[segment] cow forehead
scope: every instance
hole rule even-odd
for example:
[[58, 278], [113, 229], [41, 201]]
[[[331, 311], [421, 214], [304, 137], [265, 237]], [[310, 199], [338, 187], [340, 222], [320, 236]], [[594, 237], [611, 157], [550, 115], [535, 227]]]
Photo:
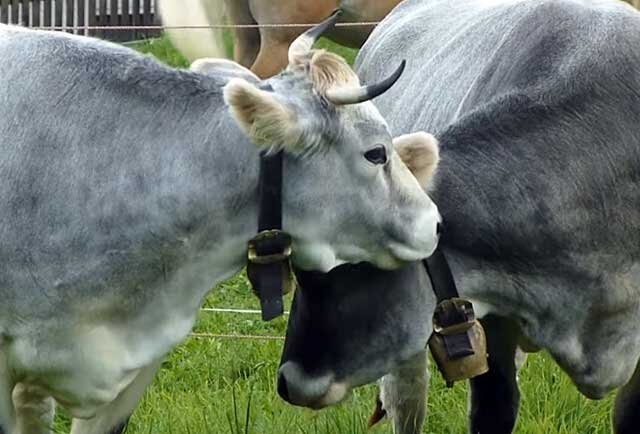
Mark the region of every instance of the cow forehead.
[[[281, 100], [296, 106], [301, 106], [314, 112], [331, 112], [335, 110], [339, 113], [338, 119], [343, 122], [352, 123], [360, 130], [374, 129], [378, 127], [378, 131], [372, 131], [372, 133], [383, 132], [388, 134], [388, 125], [385, 119], [371, 101], [351, 105], [335, 106], [325, 99], [323, 90], [316, 88], [310, 77], [303, 73], [287, 71], [266, 81], [262, 85], [260, 89], [276, 93]], [[336, 84], [336, 86], [345, 86], [345, 84]], [[321, 113], [325, 119], [327, 113]]]
[[370, 102], [366, 102], [351, 106], [344, 107], [344, 117], [346, 122], [350, 122], [358, 131], [368, 135], [377, 136], [389, 136], [390, 134], [388, 125], [386, 121], [374, 105]]

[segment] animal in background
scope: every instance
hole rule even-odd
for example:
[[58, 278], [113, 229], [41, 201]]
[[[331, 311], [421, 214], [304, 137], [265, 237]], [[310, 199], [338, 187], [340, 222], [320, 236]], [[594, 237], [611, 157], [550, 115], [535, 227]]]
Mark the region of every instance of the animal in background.
[[[342, 10], [340, 22], [372, 22], [382, 20], [401, 0], [280, 0], [276, 2], [272, 0], [182, 0], [159, 0], [158, 6], [165, 26], [208, 26], [226, 23], [237, 25], [311, 23], [320, 22], [338, 7]], [[253, 71], [257, 75], [262, 78], [273, 76], [284, 69], [288, 65], [287, 52], [290, 43], [306, 29], [301, 27], [268, 27], [264, 28], [236, 28], [234, 32], [234, 60]], [[222, 29], [201, 28], [197, 29], [168, 29], [167, 33], [178, 50], [191, 61], [206, 57], [227, 57]], [[335, 27], [326, 36], [338, 43], [347, 46], [357, 48], [361, 47], [374, 26], [364, 26]]]

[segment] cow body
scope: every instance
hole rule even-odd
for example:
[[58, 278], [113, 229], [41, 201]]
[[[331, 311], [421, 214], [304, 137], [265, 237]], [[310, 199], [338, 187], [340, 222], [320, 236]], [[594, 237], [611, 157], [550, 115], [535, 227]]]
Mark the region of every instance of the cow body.
[[[357, 69], [365, 81], [381, 77], [398, 58], [412, 59], [401, 85], [375, 102], [398, 134], [418, 127], [434, 133], [441, 143], [441, 163], [430, 190], [442, 212], [445, 229], [441, 244], [463, 296], [472, 299], [479, 315], [488, 317], [495, 326], [489, 337], [507, 338], [489, 346], [503, 353], [489, 363], [515, 383], [514, 353], [517, 342], [548, 350], [584, 395], [596, 399], [630, 381], [640, 357], [640, 286], [638, 213], [640, 198], [640, 53], [640, 15], [623, 2], [559, 0], [434, 1], [406, 0], [376, 28], [357, 58]], [[293, 311], [280, 374], [281, 391], [306, 391], [319, 371], [347, 390], [395, 370], [423, 349], [428, 333], [416, 326], [409, 330], [406, 321], [429, 321], [434, 305], [425, 305], [425, 315], [383, 316], [369, 332], [369, 340], [402, 338], [394, 353], [366, 349], [342, 359], [332, 350], [365, 340], [364, 335], [350, 336], [350, 318], [342, 317], [340, 337], [327, 343], [325, 359], [307, 360], [298, 352], [299, 342], [314, 338], [304, 323], [313, 323], [315, 331], [329, 326], [318, 316], [305, 317]], [[386, 272], [375, 279], [368, 268], [332, 272], [322, 278], [331, 295], [344, 288], [335, 302], [343, 312], [348, 305], [360, 322], [371, 312], [380, 314], [375, 297], [360, 309], [353, 301], [363, 293], [400, 290], [410, 273], [426, 273], [418, 263], [411, 270], [395, 271], [396, 283], [376, 284]], [[476, 411], [481, 399], [472, 399], [474, 416], [495, 420], [493, 426], [474, 427], [472, 432], [511, 432], [513, 418], [498, 428], [494, 408], [488, 403], [483, 416]], [[413, 300], [405, 297], [387, 305], [390, 309], [411, 312]], [[303, 288], [318, 278], [301, 272], [300, 301], [311, 296]], [[517, 391], [511, 383], [501, 398], [517, 405]], [[299, 376], [288, 386], [289, 371], [306, 371], [307, 377]], [[627, 406], [629, 417], [638, 399]], [[492, 388], [476, 382], [476, 390]], [[415, 290], [432, 291], [428, 284]], [[367, 285], [357, 283], [366, 275]]]
[[[237, 250], [247, 240], [230, 238], [226, 235], [254, 231], [255, 223], [232, 218], [242, 209], [255, 215], [255, 189], [248, 186], [257, 183], [258, 157], [224, 108], [220, 88], [226, 77], [206, 81], [189, 72], [174, 72], [154, 62], [110, 45], [58, 36], [43, 38], [41, 34], [2, 27], [0, 76], [4, 77], [3, 102], [0, 106], [0, 135], [4, 156], [0, 194], [3, 204], [0, 283], [3, 301], [0, 307], [0, 324], [4, 354], [13, 368], [66, 404], [75, 416], [88, 416], [119, 393], [139, 369], [161, 358], [189, 332], [200, 304], [213, 283], [231, 276], [243, 264], [243, 257], [218, 253]], [[222, 134], [228, 138], [213, 145], [210, 138]], [[217, 245], [213, 254], [205, 254], [207, 245]], [[219, 158], [224, 155], [237, 155], [237, 159]], [[221, 133], [219, 123], [229, 127]], [[172, 89], [171, 98], [163, 92]]]
[[[314, 204], [355, 201], [361, 196], [367, 208], [373, 190], [394, 195], [400, 214], [413, 214], [419, 227], [430, 221], [431, 248], [435, 248], [438, 213], [394, 150], [386, 125], [370, 102], [339, 108], [318, 96], [333, 84], [329, 79], [338, 75], [356, 83], [358, 79], [343, 60], [332, 54], [305, 51], [309, 37], [305, 35], [291, 47], [294, 64], [282, 77], [263, 83], [249, 71], [229, 61], [201, 63], [206, 73], [172, 69], [131, 50], [89, 38], [0, 26], [0, 146], [3, 156], [0, 166], [0, 240], [0, 425], [6, 434], [35, 434], [49, 431], [52, 398], [72, 413], [74, 434], [104, 434], [127, 419], [166, 354], [190, 331], [201, 303], [212, 286], [239, 271], [245, 263], [247, 241], [257, 232], [259, 149], [283, 151], [283, 227], [293, 235], [294, 264], [321, 269], [371, 254], [389, 233], [388, 248], [403, 255], [414, 251], [410, 243], [403, 242], [403, 221], [391, 233], [384, 208], [374, 220], [384, 229], [370, 246], [353, 241], [372, 229], [363, 229], [363, 219], [348, 213], [317, 213]], [[369, 193], [324, 187], [327, 170], [371, 184]], [[327, 217], [330, 228], [356, 221], [358, 230], [339, 231], [337, 244], [319, 222]], [[388, 155], [385, 164], [373, 164], [363, 156], [374, 143]], [[320, 160], [327, 164], [314, 181], [312, 174]], [[336, 154], [352, 150], [351, 164]], [[390, 252], [388, 266], [404, 261]], [[326, 82], [312, 81], [310, 72], [314, 70]], [[362, 132], [364, 149], [353, 147]], [[290, 103], [296, 107], [296, 117], [290, 115]], [[308, 209], [315, 224], [305, 221]], [[314, 231], [324, 232], [315, 241]], [[347, 196], [330, 198], [341, 191]], [[310, 189], [321, 194], [311, 198]]]
[[446, 234], [442, 244], [462, 293], [474, 301], [481, 314], [491, 312], [515, 318], [527, 338], [537, 346], [547, 348], [584, 394], [596, 398], [629, 381], [640, 355], [640, 267], [639, 210], [640, 138], [640, 75], [637, 71], [640, 15], [619, 1], [533, 1], [406, 2], [372, 37], [358, 58], [358, 68], [365, 81], [380, 75], [398, 57], [416, 58], [403, 85], [376, 101], [397, 133], [420, 126], [440, 137], [443, 162], [432, 189], [446, 223]]

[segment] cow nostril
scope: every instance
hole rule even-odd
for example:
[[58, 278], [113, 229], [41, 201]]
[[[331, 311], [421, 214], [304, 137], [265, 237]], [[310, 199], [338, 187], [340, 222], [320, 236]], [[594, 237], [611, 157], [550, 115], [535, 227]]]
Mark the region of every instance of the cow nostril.
[[278, 374], [277, 391], [281, 398], [288, 402], [290, 402], [288, 389], [286, 379], [284, 375], [280, 374], [279, 376]]
[[436, 228], [436, 233], [437, 235], [441, 235], [443, 231], [443, 227], [441, 222], [438, 222]]

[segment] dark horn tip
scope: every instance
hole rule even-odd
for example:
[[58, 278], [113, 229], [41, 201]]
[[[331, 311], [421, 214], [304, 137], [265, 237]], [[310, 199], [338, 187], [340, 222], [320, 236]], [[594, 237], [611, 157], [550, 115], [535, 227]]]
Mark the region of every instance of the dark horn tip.
[[405, 59], [403, 59], [400, 64], [399, 66], [392, 76], [393, 82], [395, 83], [403, 73], [405, 69], [407, 63]]
[[403, 59], [400, 64], [398, 68], [388, 77], [379, 83], [368, 86], [368, 99], [372, 99], [380, 95], [385, 92], [389, 89], [395, 84], [402, 74], [406, 66], [406, 60]]
[[333, 11], [331, 15], [320, 23], [306, 32], [306, 35], [316, 40], [326, 31], [334, 26], [338, 20], [338, 16], [341, 14], [342, 10], [338, 8]]

